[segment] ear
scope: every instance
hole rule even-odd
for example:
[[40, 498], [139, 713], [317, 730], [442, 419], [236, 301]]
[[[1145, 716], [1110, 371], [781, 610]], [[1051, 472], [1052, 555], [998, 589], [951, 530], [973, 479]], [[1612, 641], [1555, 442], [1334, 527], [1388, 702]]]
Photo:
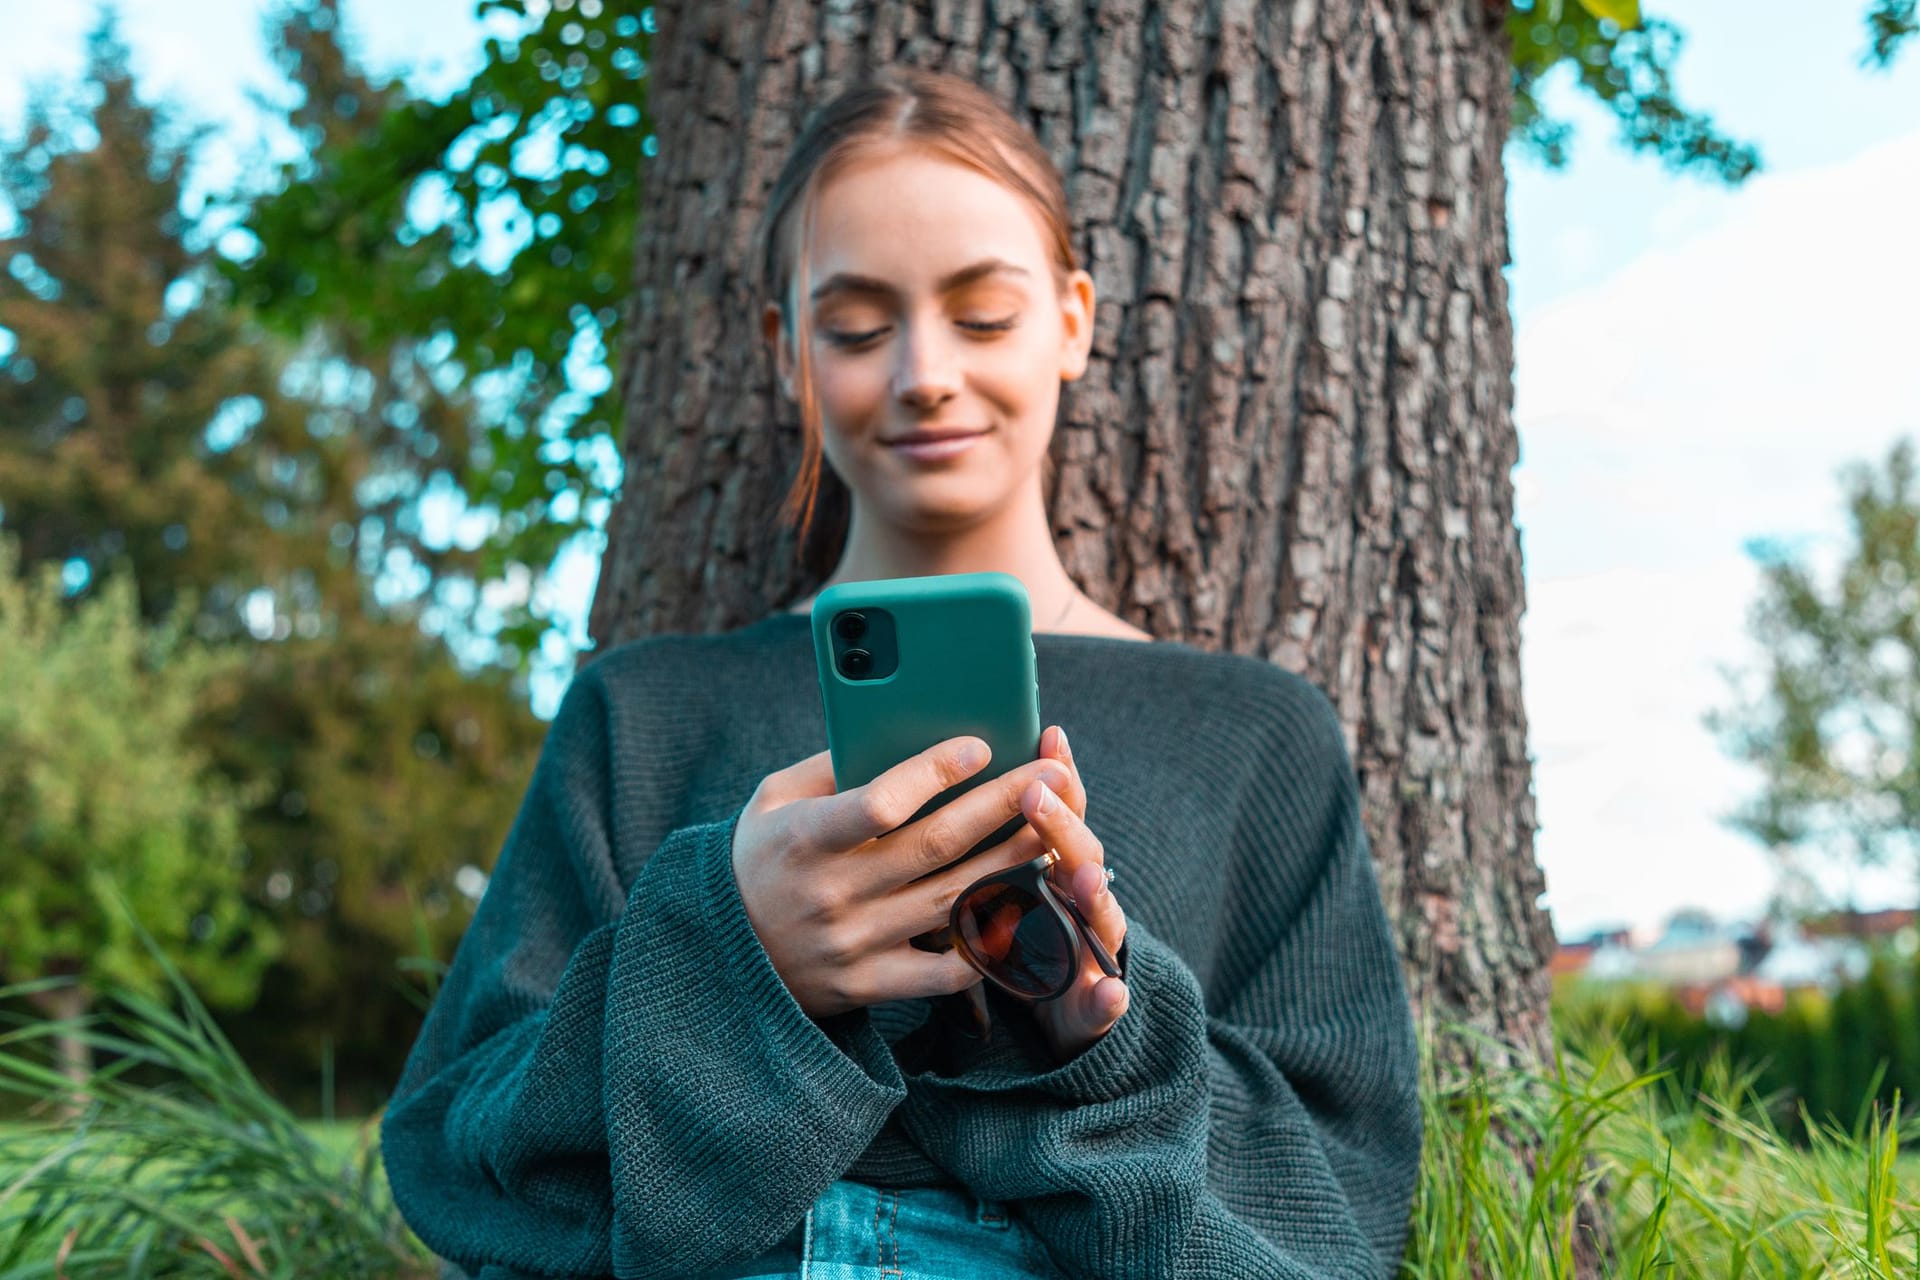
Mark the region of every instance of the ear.
[[795, 398], [793, 383], [795, 359], [788, 336], [784, 331], [780, 309], [777, 304], [769, 303], [763, 308], [762, 321], [763, 335], [774, 355], [777, 374], [783, 392], [790, 401]]
[[1093, 280], [1086, 270], [1075, 270], [1068, 278], [1060, 299], [1063, 337], [1061, 356], [1060, 376], [1063, 381], [1076, 380], [1084, 374], [1089, 360], [1096, 298]]

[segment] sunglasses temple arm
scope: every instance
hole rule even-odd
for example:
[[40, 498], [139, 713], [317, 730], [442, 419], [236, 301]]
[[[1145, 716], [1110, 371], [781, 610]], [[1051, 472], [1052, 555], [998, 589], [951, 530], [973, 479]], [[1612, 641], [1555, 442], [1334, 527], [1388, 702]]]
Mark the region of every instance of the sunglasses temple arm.
[[1122, 976], [1118, 962], [1102, 941], [1080, 910], [1067, 894], [1055, 894], [1077, 924], [1101, 968], [1107, 976], [1118, 978]]

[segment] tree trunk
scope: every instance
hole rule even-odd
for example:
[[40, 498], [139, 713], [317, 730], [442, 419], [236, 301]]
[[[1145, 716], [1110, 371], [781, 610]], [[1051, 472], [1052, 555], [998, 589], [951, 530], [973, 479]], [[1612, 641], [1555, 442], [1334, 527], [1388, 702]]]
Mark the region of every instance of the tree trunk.
[[[53, 1036], [56, 1061], [60, 1073], [69, 1085], [67, 1092], [57, 1100], [55, 1108], [60, 1118], [70, 1120], [83, 1113], [89, 1100], [86, 1087], [93, 1074], [92, 1043], [69, 1029]], [[59, 1023], [75, 1024], [89, 1012], [95, 993], [84, 984], [75, 983], [30, 993], [28, 1002], [50, 1020]]]
[[[1511, 100], [1503, 5], [1484, 0], [1220, 0], [889, 3], [744, 0], [663, 7], [648, 92], [660, 148], [646, 168], [633, 309], [623, 373], [627, 477], [611, 526], [590, 628], [602, 648], [640, 634], [738, 627], [807, 592], [832, 564], [837, 526], [807, 564], [772, 517], [794, 473], [800, 438], [762, 347], [749, 251], [755, 220], [803, 113], [871, 66], [898, 61], [970, 74], [1018, 107], [1064, 172], [1080, 250], [1101, 295], [1091, 369], [1064, 391], [1049, 504], [1067, 568], [1094, 598], [1160, 637], [1258, 656], [1302, 673], [1328, 691], [1346, 723], [1384, 896], [1398, 927], [1414, 1004], [1543, 1053], [1548, 1044], [1546, 964], [1554, 944], [1533, 852], [1534, 808], [1517, 650], [1524, 590], [1509, 471], [1515, 463], [1502, 158]], [[829, 473], [822, 498], [845, 497]]]

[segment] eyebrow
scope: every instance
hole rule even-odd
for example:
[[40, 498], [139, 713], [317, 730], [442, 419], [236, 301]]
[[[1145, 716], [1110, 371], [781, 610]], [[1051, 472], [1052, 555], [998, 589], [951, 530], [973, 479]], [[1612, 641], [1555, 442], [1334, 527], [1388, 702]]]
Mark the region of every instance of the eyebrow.
[[[986, 258], [952, 272], [935, 283], [937, 291], [944, 293], [987, 276], [1001, 273], [1025, 276], [1031, 274], [1024, 268], [1000, 258]], [[892, 285], [878, 279], [839, 271], [811, 291], [810, 298], [816, 301], [829, 294], [839, 292], [869, 293], [893, 297], [899, 293]]]

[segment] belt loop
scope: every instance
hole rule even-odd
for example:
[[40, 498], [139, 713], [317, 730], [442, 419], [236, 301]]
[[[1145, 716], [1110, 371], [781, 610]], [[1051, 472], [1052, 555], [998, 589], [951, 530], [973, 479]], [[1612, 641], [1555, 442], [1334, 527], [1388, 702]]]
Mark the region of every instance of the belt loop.
[[811, 1204], [806, 1211], [803, 1223], [803, 1235], [799, 1273], [799, 1280], [809, 1280], [812, 1255], [812, 1232], [814, 1208]]

